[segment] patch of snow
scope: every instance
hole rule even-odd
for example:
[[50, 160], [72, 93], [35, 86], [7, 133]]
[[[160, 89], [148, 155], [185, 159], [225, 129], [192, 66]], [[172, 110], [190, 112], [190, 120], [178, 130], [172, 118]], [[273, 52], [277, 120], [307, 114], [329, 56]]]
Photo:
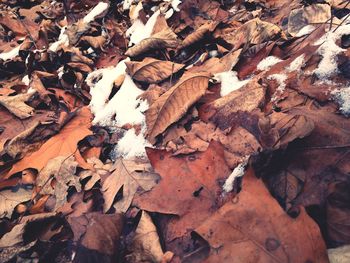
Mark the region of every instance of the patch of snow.
[[99, 2], [83, 19], [83, 22], [87, 24], [93, 21], [95, 18], [97, 16], [104, 12], [108, 7], [109, 6], [108, 3], [103, 2]]
[[210, 50], [209, 53], [209, 57], [218, 57], [219, 55], [218, 51], [216, 50]]
[[282, 61], [282, 60], [274, 56], [269, 56], [267, 57], [258, 63], [260, 64], [257, 65], [257, 69], [263, 71], [268, 70], [274, 65]]
[[247, 84], [250, 80], [251, 79], [242, 80], [242, 81], [238, 79], [237, 72], [233, 71], [225, 71], [227, 72], [223, 72], [215, 74], [214, 77], [215, 80], [221, 83], [221, 87], [220, 96], [224, 96], [235, 90], [236, 90], [242, 87]]
[[331, 76], [338, 71], [337, 59], [337, 55], [342, 52], [347, 50], [340, 47], [335, 42], [343, 36], [343, 35], [350, 34], [350, 25], [341, 25], [335, 32], [331, 31], [325, 34], [320, 40], [315, 43], [315, 45], [322, 45], [318, 48], [318, 52], [322, 57], [322, 58], [318, 66], [313, 73], [317, 75], [320, 78], [327, 78]]
[[65, 26], [61, 28], [60, 34], [58, 40], [50, 45], [49, 50], [55, 52], [56, 52], [61, 45], [66, 46], [70, 45], [69, 44], [69, 40], [68, 36], [65, 32], [66, 28], [66, 26]]
[[345, 87], [347, 88], [343, 88], [332, 91], [331, 95], [332, 94], [334, 99], [337, 103], [339, 105], [339, 109], [342, 114], [348, 117], [349, 115], [350, 117], [350, 87]]
[[57, 72], [59, 79], [61, 79], [64, 73], [64, 66], [60, 66], [62, 67], [58, 68]]
[[19, 53], [21, 45], [18, 45], [18, 46], [14, 48], [8, 52], [1, 53], [0, 55], [0, 59], [4, 60], [4, 61], [15, 58], [15, 57], [19, 55]]
[[26, 85], [28, 86], [30, 82], [29, 76], [27, 75], [25, 75], [22, 79], [21, 81]]
[[285, 74], [272, 74], [274, 75], [270, 75], [266, 78], [269, 80], [276, 80], [279, 85], [279, 86], [276, 90], [271, 99], [272, 102], [275, 102], [278, 98], [278, 96], [282, 94], [284, 91], [286, 86], [285, 82], [287, 78], [287, 75]]
[[118, 142], [114, 150], [114, 154], [116, 158], [121, 157], [128, 159], [134, 157], [146, 157], [145, 147], [149, 147], [152, 146], [144, 137], [145, 137], [145, 133], [146, 129], [145, 130], [146, 125], [142, 123], [142, 129], [141, 131], [137, 136], [134, 128], [128, 130], [124, 135]]
[[133, 0], [124, 0], [123, 5], [123, 10], [129, 10], [133, 2]]
[[170, 18], [174, 13], [174, 9], [172, 8], [170, 8], [165, 14], [165, 18], [166, 20]]
[[289, 72], [295, 71], [299, 71], [303, 65], [304, 63], [304, 58], [305, 58], [304, 54], [303, 54], [299, 56], [292, 61], [288, 67], [286, 67], [286, 70]]
[[174, 11], [179, 12], [180, 10], [178, 6], [183, 2], [180, 0], [164, 0], [164, 2], [171, 2], [171, 5], [174, 10]]
[[[223, 188], [224, 192], [228, 193], [232, 191], [233, 189], [235, 179], [244, 175], [246, 164], [247, 166], [247, 160], [246, 160], [236, 166], [235, 168], [226, 180], [223, 186]], [[248, 159], [247, 157], [246, 159]]]
[[311, 33], [315, 30], [315, 27], [312, 25], [307, 25], [303, 27], [295, 36], [297, 37], [301, 37], [305, 35], [307, 35]]
[[134, 45], [132, 44], [137, 44], [143, 40], [151, 36], [153, 29], [158, 17], [160, 14], [160, 10], [158, 10], [151, 16], [145, 24], [138, 18], [136, 19], [132, 25], [126, 32], [126, 36], [130, 38], [129, 46]]

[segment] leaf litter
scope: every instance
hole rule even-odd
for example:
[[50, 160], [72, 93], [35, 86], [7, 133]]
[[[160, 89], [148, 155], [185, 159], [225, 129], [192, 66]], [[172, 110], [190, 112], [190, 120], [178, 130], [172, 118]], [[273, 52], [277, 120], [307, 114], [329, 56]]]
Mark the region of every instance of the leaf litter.
[[349, 257], [349, 137], [350, 94], [349, 89], [349, 1], [180, 1], [176, 0], [102, 1], [34, 1], [6, 0], [0, 4], [0, 262], [226, 262], [347, 262]]

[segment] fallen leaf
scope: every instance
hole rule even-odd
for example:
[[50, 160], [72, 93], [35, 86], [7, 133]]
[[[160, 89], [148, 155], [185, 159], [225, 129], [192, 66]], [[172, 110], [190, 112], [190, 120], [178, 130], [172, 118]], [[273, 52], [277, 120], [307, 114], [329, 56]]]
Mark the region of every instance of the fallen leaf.
[[147, 137], [151, 143], [155, 143], [155, 137], [165, 131], [168, 126], [177, 121], [183, 116], [192, 104], [205, 94], [208, 86], [209, 75], [205, 73], [200, 73], [196, 74], [190, 74], [179, 80], [180, 81], [157, 99], [146, 112], [146, 120], [148, 132], [147, 133]]
[[0, 191], [0, 217], [6, 217], [11, 218], [14, 208], [19, 204], [30, 200], [32, 196], [32, 190], [24, 189], [25, 188], [20, 188], [16, 191], [10, 189], [8, 190], [4, 190]]
[[31, 117], [33, 113], [34, 109], [30, 106], [24, 103], [27, 101], [36, 93], [34, 92], [30, 92], [32, 93], [21, 94], [13, 96], [0, 96], [0, 104], [6, 108], [17, 117], [21, 119], [25, 119]]
[[166, 241], [170, 241], [187, 233], [192, 230], [213, 213], [217, 207], [220, 194], [220, 188], [219, 180], [228, 176], [231, 172], [226, 163], [224, 157], [224, 149], [220, 143], [212, 141], [206, 151], [193, 154], [180, 156], [172, 156], [171, 152], [167, 152], [162, 150], [152, 149], [147, 150], [148, 157], [156, 172], [160, 174], [161, 178], [160, 183], [150, 191], [135, 197], [134, 204], [142, 209], [148, 211], [180, 216], [169, 223], [166, 233]]
[[11, 170], [6, 174], [5, 178], [9, 178], [13, 174], [21, 171], [27, 168], [33, 168], [39, 171], [49, 162], [49, 160], [58, 156], [64, 156], [66, 157], [73, 154], [77, 151], [77, 143], [81, 140], [86, 136], [91, 134], [89, 128], [91, 125], [91, 115], [90, 111], [87, 107], [83, 107], [78, 111], [76, 116], [69, 122], [65, 125], [63, 129], [56, 135], [52, 137], [41, 146], [39, 150], [35, 152], [30, 155], [25, 157], [13, 166]]
[[151, 58], [145, 58], [142, 62], [131, 61], [125, 62], [129, 73], [132, 78], [136, 80], [148, 83], [157, 83], [169, 77], [177, 72], [186, 65], [174, 63], [170, 61], [163, 61]]
[[161, 262], [163, 263], [170, 262], [174, 253], [168, 252], [163, 253], [160, 243], [159, 237], [156, 228], [147, 212], [143, 211], [133, 238], [131, 249], [132, 253], [126, 256], [127, 262]]
[[103, 209], [105, 213], [110, 209], [114, 202], [115, 197], [119, 190], [123, 187], [123, 195], [122, 199], [117, 201], [114, 205], [116, 212], [126, 212], [132, 202], [135, 194], [139, 188], [143, 191], [148, 191], [152, 189], [156, 184], [158, 180], [158, 175], [153, 172], [151, 168], [147, 162], [128, 160], [118, 159], [115, 164], [114, 172], [106, 178], [102, 184], [102, 191], [105, 201]]
[[234, 258], [241, 262], [328, 262], [328, 259], [325, 245], [318, 227], [302, 208], [298, 218], [292, 218], [287, 215], [273, 198], [263, 184], [263, 182], [255, 177], [251, 169], [243, 179], [242, 191], [229, 202], [222, 207], [211, 217], [204, 222], [195, 231], [205, 239], [210, 244], [211, 250], [210, 257], [204, 262], [228, 262]]
[[213, 32], [218, 24], [218, 22], [213, 22], [211, 21], [201, 26], [192, 33], [187, 36], [183, 41], [181, 45], [181, 48], [183, 48], [191, 45], [197, 42], [206, 36], [207, 33], [212, 32]]
[[156, 49], [171, 48], [175, 48], [178, 44], [178, 42], [176, 34], [169, 28], [168, 29], [162, 30], [162, 31], [155, 34], [150, 37], [143, 40], [139, 43], [132, 47], [128, 49], [125, 55], [132, 57], [138, 56], [139, 55], [150, 50]]

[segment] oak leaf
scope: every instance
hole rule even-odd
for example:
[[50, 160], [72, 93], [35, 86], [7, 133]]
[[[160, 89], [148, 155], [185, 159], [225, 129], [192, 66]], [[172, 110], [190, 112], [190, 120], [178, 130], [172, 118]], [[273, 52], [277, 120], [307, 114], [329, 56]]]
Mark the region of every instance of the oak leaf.
[[125, 62], [129, 73], [132, 78], [136, 80], [148, 83], [157, 83], [169, 77], [177, 72], [186, 65], [170, 62], [172, 61], [163, 61], [152, 58], [147, 58], [140, 62], [132, 61]]
[[118, 159], [115, 164], [114, 172], [105, 179], [102, 185], [102, 193], [105, 201], [103, 209], [105, 213], [110, 209], [113, 204], [115, 197], [119, 190], [123, 187], [123, 195], [122, 199], [117, 201], [114, 206], [117, 212], [126, 212], [132, 202], [135, 194], [140, 187], [144, 191], [148, 191], [152, 189], [157, 182], [159, 178], [157, 174], [152, 171], [152, 169], [148, 163], [140, 160], [128, 160]]
[[77, 111], [77, 115], [65, 125], [61, 131], [56, 135], [52, 137], [41, 146], [39, 150], [25, 157], [13, 166], [11, 170], [7, 174], [4, 178], [9, 178], [13, 174], [21, 171], [27, 168], [32, 168], [36, 169], [40, 171], [47, 164], [49, 160], [58, 156], [67, 156], [74, 154], [77, 150], [77, 143], [81, 140], [86, 136], [91, 134], [89, 128], [91, 125], [91, 115], [90, 111], [86, 106]]
[[13, 209], [19, 204], [30, 200], [32, 195], [32, 191], [22, 188], [20, 188], [16, 191], [12, 191], [11, 189], [7, 190], [4, 190], [0, 191], [0, 217], [6, 217], [11, 218], [12, 212], [13, 214]]
[[208, 87], [208, 82], [210, 75], [206, 73], [199, 73], [195, 74], [189, 74], [180, 79], [179, 82], [158, 98], [150, 107], [146, 112], [146, 121], [148, 130], [147, 137], [151, 143], [155, 143], [155, 137], [165, 131], [168, 126], [179, 120], [196, 101], [204, 95]]
[[30, 106], [25, 103], [27, 101], [35, 94], [35, 92], [31, 92], [29, 93], [21, 94], [13, 96], [0, 96], [0, 104], [6, 108], [17, 117], [21, 119], [25, 119], [31, 117], [33, 113], [34, 109]]
[[228, 259], [236, 258], [239, 262], [305, 262], [309, 261], [316, 262], [328, 262], [326, 247], [317, 224], [309, 217], [303, 208], [298, 217], [294, 219], [287, 215], [265, 187], [262, 181], [256, 178], [250, 168], [243, 180], [242, 191], [232, 201], [227, 203], [216, 212], [213, 216], [209, 218], [199, 227], [195, 231], [205, 239], [210, 244], [211, 250], [209, 257], [205, 262], [227, 262]]

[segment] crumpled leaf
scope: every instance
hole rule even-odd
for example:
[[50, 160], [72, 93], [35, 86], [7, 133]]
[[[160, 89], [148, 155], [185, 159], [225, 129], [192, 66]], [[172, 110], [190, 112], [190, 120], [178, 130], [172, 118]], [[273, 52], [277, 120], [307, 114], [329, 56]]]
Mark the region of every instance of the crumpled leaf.
[[186, 65], [170, 62], [172, 61], [163, 61], [147, 57], [143, 61], [139, 62], [135, 61], [131, 61], [125, 62], [129, 73], [132, 78], [136, 80], [148, 83], [157, 83], [169, 77], [177, 72]]
[[169, 28], [167, 28], [155, 34], [150, 37], [143, 40], [139, 43], [132, 47], [128, 49], [125, 55], [132, 57], [138, 56], [139, 55], [150, 50], [156, 49], [171, 48], [175, 48], [178, 44], [178, 42], [176, 34]]
[[146, 211], [177, 215], [180, 216], [171, 221], [168, 226], [166, 232], [166, 240], [170, 241], [176, 238], [184, 235], [197, 226], [213, 213], [218, 204], [220, 198], [221, 188], [219, 184], [219, 180], [227, 177], [231, 172], [226, 163], [224, 157], [224, 150], [222, 145], [218, 142], [212, 141], [205, 152], [200, 152], [189, 155], [175, 156], [170, 152], [154, 149], [148, 149], [147, 154], [150, 161], [156, 172], [160, 174], [161, 178], [160, 183], [150, 191], [142, 194], [135, 197], [134, 204], [142, 209]]
[[242, 262], [307, 262], [308, 260], [314, 262], [328, 262], [326, 248], [319, 229], [315, 222], [311, 219], [303, 208], [297, 218], [292, 218], [287, 215], [265, 187], [262, 181], [256, 178], [250, 169], [243, 179], [242, 191], [230, 202], [228, 202], [222, 207], [211, 217], [204, 222], [195, 231], [205, 239], [210, 244], [211, 250], [210, 256], [205, 262], [225, 262], [226, 260], [235, 258]]
[[25, 188], [20, 188], [16, 191], [8, 190], [4, 190], [0, 191], [0, 217], [6, 217], [11, 218], [13, 211], [14, 208], [19, 204], [30, 200], [32, 196], [32, 190], [24, 189]]
[[294, 36], [304, 27], [308, 25], [316, 25], [325, 22], [331, 18], [331, 8], [329, 4], [313, 4], [311, 5], [302, 7], [302, 8], [295, 9], [291, 11], [288, 20], [288, 33]]
[[170, 262], [173, 256], [173, 252], [165, 252], [164, 254], [160, 244], [158, 233], [156, 228], [147, 212], [143, 211], [141, 217], [135, 233], [131, 247], [132, 253], [129, 255], [127, 255], [127, 262], [161, 262], [163, 263]]
[[31, 92], [29, 93], [21, 94], [13, 96], [0, 96], [0, 104], [6, 108], [17, 117], [21, 119], [25, 119], [31, 117], [33, 113], [34, 109], [30, 106], [24, 103], [27, 101], [35, 94], [35, 92]]
[[91, 134], [89, 128], [91, 125], [91, 112], [87, 107], [83, 107], [78, 111], [76, 116], [66, 124], [59, 134], [52, 137], [41, 146], [39, 150], [25, 157], [13, 166], [11, 170], [7, 174], [5, 178], [11, 177], [10, 176], [15, 173], [21, 171], [27, 168], [34, 168], [40, 171], [48, 162], [49, 160], [58, 156], [68, 156], [74, 154], [77, 150], [77, 143], [81, 140], [86, 136]]
[[136, 160], [128, 160], [118, 159], [115, 164], [114, 171], [111, 175], [106, 178], [102, 185], [102, 191], [105, 201], [103, 209], [105, 213], [110, 209], [113, 204], [115, 197], [119, 190], [123, 187], [123, 195], [122, 199], [117, 201], [114, 206], [117, 212], [126, 212], [132, 202], [135, 194], [139, 188], [143, 191], [148, 191], [152, 189], [156, 184], [159, 178], [157, 174], [153, 172], [151, 167], [147, 162]]
[[211, 22], [213, 21], [206, 23], [201, 26], [192, 33], [187, 36], [183, 41], [181, 45], [182, 48], [189, 46], [197, 42], [203, 38], [204, 38], [207, 33], [214, 31], [216, 27], [218, 24], [218, 22]]
[[[79, 193], [81, 190], [81, 186], [79, 181], [79, 177], [75, 176], [76, 168], [78, 163], [74, 161], [73, 155], [68, 158], [65, 156], [59, 156], [50, 160], [46, 165], [40, 172], [36, 180], [36, 185], [40, 190], [40, 194], [45, 195], [45, 194], [54, 195], [56, 198], [56, 202], [54, 210], [63, 205], [66, 201], [67, 191], [70, 186], [74, 186]], [[53, 181], [51, 180], [55, 180], [54, 187], [52, 187]]]
[[151, 143], [155, 143], [155, 137], [165, 131], [168, 126], [177, 121], [183, 116], [192, 104], [205, 94], [208, 86], [209, 74], [205, 73], [199, 73], [193, 74], [186, 75], [178, 81], [179, 82], [163, 94], [154, 102], [146, 112], [146, 121], [148, 130], [147, 133], [147, 137]]

